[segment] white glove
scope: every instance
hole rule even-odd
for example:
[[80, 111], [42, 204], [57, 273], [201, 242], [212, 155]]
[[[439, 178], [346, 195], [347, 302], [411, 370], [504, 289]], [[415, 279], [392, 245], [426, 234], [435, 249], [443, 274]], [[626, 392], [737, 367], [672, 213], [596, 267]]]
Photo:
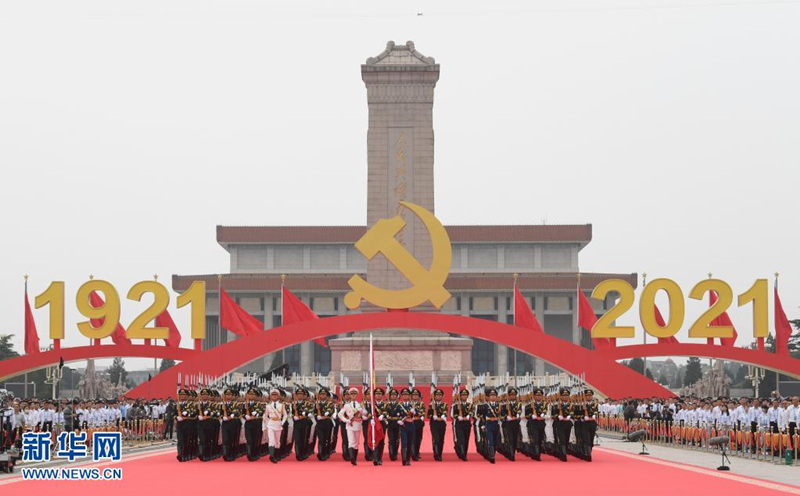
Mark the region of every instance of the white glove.
[[225, 421], [229, 420], [229, 417], [227, 416], [223, 416], [223, 420]]
[[245, 415], [245, 419], [247, 420], [251, 420], [251, 416], [249, 415]]
[[310, 412], [306, 414], [306, 417], [311, 418], [313, 417], [313, 413]]
[[199, 415], [198, 418], [198, 420], [202, 421], [203, 420], [206, 418], [202, 415]]
[[325, 418], [322, 416], [317, 416], [317, 420], [322, 420]]
[[300, 418], [297, 416], [295, 416], [293, 417], [295, 421], [299, 421]]
[[329, 415], [328, 411], [327, 413], [326, 411], [324, 414], [325, 417], [328, 417]]
[[398, 420], [397, 423], [397, 424], [401, 426], [403, 425], [403, 421], [402, 420]]
[[465, 420], [465, 418], [461, 416], [460, 417], [459, 415], [458, 420], [461, 421]]
[[512, 419], [512, 417], [511, 416], [507, 416], [506, 419], [507, 421], [511, 421]]
[[370, 422], [373, 427], [375, 425], [375, 421], [373, 418]]
[[385, 420], [385, 419], [384, 415], [381, 415], [377, 418], [381, 421]]
[[565, 419], [563, 416], [559, 416], [558, 419], [562, 421]]
[[183, 421], [183, 417], [181, 416], [177, 416], [177, 421]]
[[439, 420], [439, 417], [437, 415], [433, 415], [432, 418], [434, 420]]

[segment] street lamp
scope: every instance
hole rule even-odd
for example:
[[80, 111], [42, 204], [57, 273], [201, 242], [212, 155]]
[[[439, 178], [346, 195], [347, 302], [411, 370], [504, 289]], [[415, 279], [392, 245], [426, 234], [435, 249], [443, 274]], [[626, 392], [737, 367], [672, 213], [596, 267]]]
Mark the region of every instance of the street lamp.
[[748, 374], [745, 379], [750, 379], [754, 388], [756, 398], [760, 397], [759, 396], [759, 388], [760, 382], [764, 379], [765, 373], [765, 368], [757, 367], [752, 365], [748, 365]]

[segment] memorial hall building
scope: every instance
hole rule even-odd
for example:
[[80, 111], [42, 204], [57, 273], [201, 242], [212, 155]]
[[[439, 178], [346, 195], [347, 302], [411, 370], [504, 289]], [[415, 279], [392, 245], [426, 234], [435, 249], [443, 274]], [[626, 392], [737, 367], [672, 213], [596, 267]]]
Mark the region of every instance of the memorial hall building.
[[[216, 240], [230, 255], [230, 274], [223, 274], [222, 286], [240, 306], [264, 323], [264, 329], [281, 326], [281, 281], [284, 274], [286, 287], [322, 318], [354, 312], [385, 311], [365, 304], [355, 311], [346, 308], [343, 297], [351, 290], [346, 281], [356, 273], [373, 285], [388, 289], [400, 289], [410, 285], [381, 254], [369, 261], [353, 246], [378, 220], [401, 215], [407, 226], [396, 238], [425, 267], [431, 266], [432, 248], [426, 228], [409, 210], [398, 207], [400, 201], [412, 202], [434, 212], [434, 150], [433, 111], [434, 91], [441, 67], [434, 59], [418, 53], [412, 41], [400, 46], [390, 42], [380, 55], [368, 59], [360, 68], [366, 88], [369, 120], [367, 139], [367, 226], [217, 226]], [[513, 324], [513, 275], [518, 274], [516, 282], [546, 333], [587, 347], [591, 346], [588, 333], [578, 328], [576, 314], [579, 255], [592, 239], [592, 225], [445, 225], [452, 244], [452, 266], [445, 288], [453, 295], [438, 311]], [[558, 370], [538, 359], [491, 342], [452, 334], [399, 330], [376, 332], [376, 369], [402, 377], [412, 370], [422, 380], [434, 370], [444, 379], [458, 372], [503, 375], [507, 372], [541, 374]], [[305, 375], [343, 372], [360, 381], [367, 345], [365, 333], [352, 333], [328, 338], [326, 348], [310, 340], [250, 363], [244, 370], [263, 372], [285, 363], [290, 371]], [[195, 279], [207, 282], [207, 336], [203, 348], [215, 347], [237, 337], [219, 327], [218, 274], [173, 275], [173, 289], [182, 293]], [[623, 279], [636, 287], [637, 274], [581, 273], [581, 288], [588, 296], [596, 285], [605, 279]], [[604, 301], [590, 300], [598, 316], [614, 303], [611, 295]], [[416, 311], [437, 311], [429, 304]]]

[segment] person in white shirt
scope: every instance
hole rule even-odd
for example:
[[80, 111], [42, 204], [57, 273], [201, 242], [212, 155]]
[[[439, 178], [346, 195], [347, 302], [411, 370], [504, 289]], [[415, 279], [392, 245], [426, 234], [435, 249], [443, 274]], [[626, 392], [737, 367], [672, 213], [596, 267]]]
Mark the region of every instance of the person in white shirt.
[[267, 403], [263, 419], [264, 427], [267, 432], [270, 460], [271, 462], [276, 463], [279, 461], [276, 455], [276, 451], [281, 445], [281, 436], [283, 428], [283, 423], [288, 420], [288, 413], [285, 405], [280, 399], [280, 391], [276, 388], [270, 389], [270, 398], [268, 403]]
[[797, 431], [797, 427], [800, 422], [800, 397], [794, 396], [792, 399], [792, 404], [786, 408], [786, 423], [790, 441], [790, 445], [793, 450], [797, 448], [794, 444], [795, 440], [794, 437]]
[[777, 399], [772, 400], [772, 406], [768, 408], [767, 414], [769, 419], [769, 423], [770, 431], [774, 433], [778, 433], [779, 409], [779, 403]]
[[358, 396], [358, 390], [354, 388], [349, 389], [350, 396], [350, 400], [343, 405], [338, 414], [338, 418], [345, 424], [348, 438], [348, 445], [350, 453], [350, 460], [352, 465], [357, 465], [358, 447], [360, 445], [362, 430], [362, 419], [367, 415], [367, 411], [363, 407], [357, 400]]

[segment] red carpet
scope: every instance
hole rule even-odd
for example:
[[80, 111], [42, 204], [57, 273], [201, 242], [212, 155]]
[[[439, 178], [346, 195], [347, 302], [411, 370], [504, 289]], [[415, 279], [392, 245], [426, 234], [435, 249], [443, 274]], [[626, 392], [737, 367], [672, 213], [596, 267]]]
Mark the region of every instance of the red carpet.
[[300, 463], [289, 457], [276, 466], [265, 459], [251, 463], [244, 458], [228, 463], [218, 460], [204, 463], [197, 460], [185, 463], [176, 462], [174, 451], [129, 456], [116, 464], [109, 465], [123, 468], [123, 481], [98, 482], [1, 480], [0, 485], [3, 494], [48, 494], [89, 496], [131, 494], [139, 496], [156, 491], [160, 494], [225, 494], [254, 491], [277, 491], [281, 494], [319, 494], [320, 488], [327, 494], [337, 494], [341, 491], [365, 491], [369, 488], [387, 488], [387, 484], [409, 484], [417, 494], [429, 494], [438, 491], [454, 494], [496, 494], [500, 490], [529, 495], [531, 491], [556, 491], [560, 495], [574, 494], [657, 495], [715, 494], [756, 496], [786, 491], [800, 494], [800, 488], [778, 485], [764, 486], [758, 481], [733, 474], [720, 477], [718, 472], [654, 460], [650, 461], [596, 448], [592, 464], [571, 457], [566, 464], [546, 455], [540, 463], [521, 456], [514, 464], [499, 456], [497, 465], [491, 465], [473, 452], [468, 462], [462, 462], [453, 454], [447, 454], [443, 462], [434, 462], [429, 452], [409, 468], [386, 459], [381, 468], [361, 460], [356, 468], [343, 461], [340, 453], [326, 463], [311, 459]]

